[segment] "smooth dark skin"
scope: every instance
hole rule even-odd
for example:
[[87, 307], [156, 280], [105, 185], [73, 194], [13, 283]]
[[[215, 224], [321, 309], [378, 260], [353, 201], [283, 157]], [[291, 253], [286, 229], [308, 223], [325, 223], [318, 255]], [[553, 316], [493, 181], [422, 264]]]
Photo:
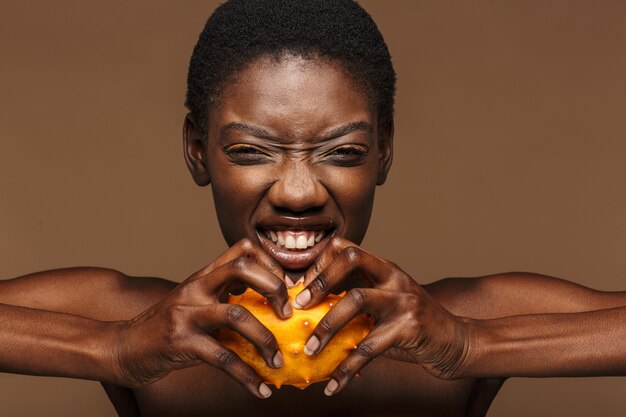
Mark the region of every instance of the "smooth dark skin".
[[[219, 104], [210, 108], [206, 143], [188, 118], [184, 128], [186, 160], [194, 179], [200, 186], [211, 183], [218, 217], [225, 239], [233, 247], [216, 263], [221, 264], [234, 260], [238, 277], [270, 296], [277, 313], [285, 303], [282, 268], [258, 247], [257, 224], [267, 216], [306, 218], [320, 216], [330, 217], [336, 225], [335, 236], [305, 275], [312, 297], [303, 307], [311, 306], [331, 290], [351, 286], [352, 276], [361, 276], [369, 288], [353, 290], [326, 315], [327, 331], [320, 325], [313, 331], [324, 345], [339, 327], [357, 313], [368, 312], [377, 319], [376, 327], [359, 348], [335, 371], [336, 396], [324, 397], [324, 382], [303, 391], [287, 386], [263, 401], [246, 393], [233, 379], [206, 365], [175, 372], [151, 385], [133, 390], [139, 407], [145, 415], [202, 415], [210, 410], [217, 415], [275, 415], [279, 414], [318, 415], [484, 415], [504, 379], [471, 379], [448, 381], [433, 377], [454, 378], [462, 361], [465, 335], [459, 319], [448, 314], [441, 305], [456, 315], [483, 318], [533, 311], [533, 300], [492, 300], [497, 281], [491, 286], [463, 280], [446, 280], [422, 288], [398, 267], [358, 248], [368, 225], [376, 186], [384, 182], [392, 161], [392, 129], [381, 130], [364, 91], [335, 63], [288, 56], [279, 61], [265, 58], [253, 63], [227, 85]], [[212, 352], [208, 358], [222, 357], [216, 364], [254, 393], [261, 380], [236, 358]], [[357, 129], [345, 135], [323, 141], [329, 131], [354, 122], [365, 122], [371, 129]], [[273, 337], [266, 345], [257, 344], [268, 363], [277, 350]], [[250, 335], [266, 333], [263, 327], [249, 318]], [[341, 153], [346, 146], [366, 150], [366, 154]], [[184, 291], [204, 304], [202, 290]], [[207, 317], [210, 327], [224, 323], [219, 317]], [[211, 282], [216, 279], [205, 269], [201, 281]], [[352, 378], [370, 361], [360, 378]], [[432, 338], [425, 345], [420, 335]], [[236, 123], [238, 127], [223, 129]]]
[[[597, 343], [604, 350], [594, 358], [548, 363], [544, 357], [534, 358], [531, 349], [505, 352], [489, 361], [480, 331], [495, 323], [497, 330], [513, 328], [508, 321], [475, 320], [535, 313], [580, 313], [578, 323], [597, 322], [595, 313], [621, 319], [626, 303], [626, 293], [603, 293], [549, 277], [516, 273], [469, 279], [447, 279], [422, 287], [397, 266], [358, 247], [367, 229], [376, 187], [384, 182], [392, 160], [392, 127], [381, 127], [364, 90], [336, 63], [318, 58], [308, 60], [288, 55], [279, 60], [262, 57], [240, 72], [226, 85], [220, 101], [209, 109], [207, 140], [200, 135], [193, 120], [186, 118], [184, 132], [185, 159], [198, 186], [211, 184], [220, 225], [230, 250], [180, 284], [156, 278], [138, 278], [103, 269], [58, 270], [1, 283], [0, 303], [64, 312], [107, 322], [76, 321], [78, 326], [108, 335], [103, 345], [109, 347], [92, 361], [105, 364], [103, 373], [81, 374], [82, 365], [69, 375], [102, 380], [109, 396], [122, 416], [291, 415], [393, 416], [398, 415], [443, 416], [483, 416], [504, 379], [469, 377], [522, 375], [526, 376], [626, 374], [622, 351], [607, 355], [609, 343]], [[265, 400], [268, 391], [254, 371], [212, 338], [214, 329], [228, 326], [253, 341], [269, 366], [282, 366], [275, 337], [242, 307], [221, 303], [228, 292], [247, 285], [267, 296], [279, 317], [288, 317], [293, 307], [287, 302], [285, 273], [294, 280], [304, 273], [307, 287], [298, 298], [300, 308], [310, 307], [332, 290], [351, 289], [312, 332], [320, 346], [310, 339], [307, 345], [317, 353], [348, 319], [365, 311], [376, 319], [375, 329], [337, 369], [330, 384], [318, 383], [305, 390], [284, 387]], [[333, 223], [334, 236], [325, 240], [322, 252], [305, 267], [289, 270], [263, 249], [258, 227], [272, 222], [283, 225]], [[561, 322], [521, 316], [521, 329], [546, 329], [547, 333], [576, 333]], [[14, 371], [41, 374], [65, 374], [55, 369], [45, 372], [35, 366], [28, 368], [17, 366]], [[31, 327], [50, 317], [40, 310], [24, 312], [32, 315]], [[60, 286], [74, 288], [74, 295], [53, 296]], [[601, 329], [594, 339], [607, 335], [623, 341], [620, 335]], [[590, 352], [580, 336], [582, 354]], [[53, 317], [62, 329], [64, 317]], [[20, 362], [17, 357], [6, 359], [6, 363]], [[534, 342], [523, 336], [524, 346]]]
[[[202, 410], [241, 415], [276, 415], [276, 410], [292, 410], [300, 414], [326, 415], [341, 411], [343, 415], [393, 415], [413, 410], [425, 415], [464, 415], [473, 381], [446, 382], [434, 378], [414, 363], [400, 362], [380, 357], [363, 372], [363, 376], [346, 387], [350, 379], [372, 358], [395, 346], [387, 356], [423, 363], [440, 354], [435, 343], [427, 352], [419, 352], [415, 329], [410, 326], [411, 315], [419, 301], [425, 298], [431, 325], [444, 337], [455, 337], [464, 330], [418, 285], [397, 267], [363, 251], [354, 244], [362, 240], [369, 221], [376, 186], [383, 183], [391, 164], [392, 150], [392, 130], [381, 131], [367, 96], [339, 65], [325, 60], [309, 61], [286, 55], [282, 60], [262, 59], [252, 64], [227, 86], [219, 104], [210, 109], [208, 121], [208, 141], [204, 141], [189, 118], [185, 126], [186, 159], [195, 180], [200, 186], [211, 183], [218, 216], [225, 238], [238, 257], [238, 270], [247, 284], [253, 283], [274, 301], [276, 311], [280, 311], [285, 302], [284, 269], [258, 248], [257, 225], [268, 217], [280, 224], [280, 218], [330, 218], [336, 227], [335, 236], [310, 268], [305, 282], [314, 293], [308, 307], [332, 290], [349, 285], [353, 273], [360, 272], [372, 288], [350, 291], [325, 319], [338, 328], [362, 308], [379, 319], [376, 328], [335, 374], [343, 395], [327, 398], [322, 394], [324, 383], [303, 391], [288, 387], [275, 392], [270, 400], [260, 401], [245, 393], [221, 373], [205, 366], [180, 371], [149, 386], [134, 391], [140, 408], [161, 415], [169, 408], [172, 415], [180, 415], [180, 403], [191, 416]], [[227, 371], [244, 381], [251, 391], [262, 382], [236, 358], [228, 357], [234, 365]], [[345, 125], [357, 126], [352, 131], [337, 137], [327, 134]], [[315, 331], [325, 345], [333, 331], [322, 333], [319, 326]], [[277, 349], [272, 338], [265, 359], [272, 358]], [[258, 324], [249, 334], [264, 334], [265, 329]], [[218, 325], [225, 324], [221, 318], [206, 318]], [[456, 363], [462, 352], [453, 352], [451, 362]], [[428, 370], [440, 376], [449, 369]], [[217, 280], [203, 272], [208, 283]], [[285, 271], [295, 278], [299, 275], [293, 271]], [[197, 289], [193, 294], [210, 291]]]

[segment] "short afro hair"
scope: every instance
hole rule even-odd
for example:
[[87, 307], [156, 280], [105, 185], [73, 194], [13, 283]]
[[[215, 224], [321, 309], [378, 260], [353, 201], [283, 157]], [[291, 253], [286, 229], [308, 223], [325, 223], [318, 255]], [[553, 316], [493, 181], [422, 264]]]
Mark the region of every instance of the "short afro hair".
[[190, 61], [187, 82], [186, 106], [202, 135], [206, 137], [209, 105], [218, 100], [222, 90], [229, 79], [251, 62], [265, 55], [279, 57], [287, 52], [307, 59], [322, 57], [339, 62], [356, 81], [365, 88], [371, 103], [377, 111], [378, 123], [381, 128], [389, 128], [392, 121], [396, 78], [387, 46], [375, 23], [366, 11], [353, 0], [230, 0], [218, 7], [208, 19], [195, 47]]

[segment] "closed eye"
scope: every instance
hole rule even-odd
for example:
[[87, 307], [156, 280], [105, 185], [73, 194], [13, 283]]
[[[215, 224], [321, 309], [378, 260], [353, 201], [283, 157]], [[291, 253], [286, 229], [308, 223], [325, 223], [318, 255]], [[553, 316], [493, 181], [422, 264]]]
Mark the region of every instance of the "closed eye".
[[270, 155], [263, 150], [255, 146], [246, 144], [234, 144], [223, 148], [224, 153], [235, 163], [243, 165], [250, 165], [264, 163], [269, 161]]
[[332, 163], [343, 166], [350, 166], [359, 164], [365, 159], [369, 152], [369, 148], [362, 145], [350, 144], [348, 145], [343, 145], [335, 148], [326, 154], [326, 158]]

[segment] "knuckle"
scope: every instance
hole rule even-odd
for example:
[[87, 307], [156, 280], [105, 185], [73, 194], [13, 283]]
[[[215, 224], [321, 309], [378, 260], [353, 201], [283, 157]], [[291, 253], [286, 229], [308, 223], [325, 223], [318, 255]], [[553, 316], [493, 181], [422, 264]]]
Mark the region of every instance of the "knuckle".
[[322, 293], [326, 291], [328, 287], [328, 283], [325, 274], [321, 273], [317, 276], [317, 277], [311, 284], [310, 286], [315, 292]]
[[321, 269], [321, 265], [317, 262], [316, 262], [311, 266], [310, 270], [310, 274], [312, 274], [313, 276], [318, 275]]
[[167, 322], [173, 327], [177, 327], [183, 322], [183, 318], [185, 314], [185, 307], [179, 304], [175, 304], [167, 307], [166, 314], [167, 318]]
[[176, 289], [177, 297], [177, 302], [183, 302], [191, 300], [197, 299], [199, 293], [201, 294], [207, 286], [207, 279], [199, 278], [192, 281], [184, 283]]
[[349, 263], [358, 263], [362, 256], [362, 250], [359, 248], [355, 246], [350, 246], [343, 250], [342, 254]]
[[166, 311], [166, 318], [167, 328], [164, 337], [166, 344], [171, 346], [176, 345], [182, 340], [184, 339], [187, 334], [187, 316], [185, 307], [181, 305], [169, 305]]
[[336, 374], [342, 379], [346, 377], [350, 378], [351, 377], [353, 373], [352, 368], [345, 364], [341, 364], [337, 367], [336, 372]]
[[332, 330], [334, 322], [326, 316], [318, 323], [317, 328], [320, 330], [325, 333], [330, 333]]
[[375, 355], [375, 350], [373, 346], [369, 343], [365, 342], [361, 342], [363, 343], [358, 344], [356, 349], [355, 349], [354, 353], [366, 359], [370, 359], [374, 357]]
[[356, 308], [360, 308], [366, 303], [367, 299], [367, 295], [365, 291], [361, 288], [353, 288], [347, 292], [345, 297], [349, 303], [353, 305]]
[[421, 332], [423, 328], [423, 324], [422, 318], [420, 312], [414, 311], [409, 311], [404, 314], [404, 317], [402, 317], [402, 321], [406, 324], [405, 330], [409, 329], [409, 328], [416, 332]]
[[273, 303], [278, 302], [281, 308], [283, 307], [281, 304], [288, 300], [289, 296], [286, 287], [281, 281], [277, 280], [270, 282], [265, 290], [264, 288], [263, 295]]
[[249, 320], [249, 312], [245, 308], [240, 305], [234, 304], [228, 307], [227, 314], [227, 318], [228, 322], [232, 324], [243, 323]]
[[233, 363], [235, 355], [232, 351], [228, 350], [224, 350], [219, 352], [218, 352], [215, 359], [216, 361], [216, 365], [220, 367], [221, 368], [226, 368], [230, 367]]
[[245, 252], [250, 252], [254, 249], [255, 245], [249, 237], [246, 237], [240, 240], [238, 245], [241, 250]]
[[329, 243], [332, 249], [337, 253], [341, 251], [345, 246], [344, 240], [340, 237], [336, 236], [332, 237], [332, 238]]
[[270, 346], [274, 346], [275, 342], [275, 338], [274, 337], [270, 332], [264, 331], [261, 335], [261, 341], [262, 345], [267, 347]]
[[272, 280], [272, 281], [268, 286], [269, 291], [274, 294], [281, 295], [287, 295], [286, 289], [282, 282], [278, 280]]
[[411, 295], [406, 297], [402, 304], [404, 304], [404, 308], [401, 310], [411, 313], [411, 318], [415, 319], [419, 319], [423, 312], [423, 304], [420, 297]]
[[244, 272], [250, 268], [250, 260], [245, 257], [241, 256], [236, 258], [232, 261], [230, 263], [231, 270], [236, 274], [240, 274]]
[[250, 369], [248, 369], [244, 371], [243, 378], [243, 382], [247, 384], [255, 387], [259, 385], [258, 382], [258, 378], [256, 374]]

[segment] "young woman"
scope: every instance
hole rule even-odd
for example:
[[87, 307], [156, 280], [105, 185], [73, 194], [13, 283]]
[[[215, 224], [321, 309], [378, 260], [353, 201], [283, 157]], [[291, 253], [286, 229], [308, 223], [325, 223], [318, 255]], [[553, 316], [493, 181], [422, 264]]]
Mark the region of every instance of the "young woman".
[[[199, 186], [211, 185], [220, 227], [230, 249], [181, 284], [155, 278], [135, 278], [110, 270], [87, 268], [49, 271], [2, 282], [0, 347], [0, 363], [5, 371], [101, 380], [120, 415], [164, 416], [227, 415], [270, 415], [294, 413], [301, 415], [399, 415], [483, 416], [506, 376], [623, 375], [626, 371], [626, 348], [623, 344], [626, 294], [599, 292], [549, 277], [530, 274], [503, 274], [473, 279], [447, 279], [421, 287], [402, 268], [359, 248], [370, 219], [376, 187], [384, 183], [392, 161], [394, 74], [386, 44], [368, 14], [352, 1], [231, 1], [220, 7], [207, 22], [194, 51], [189, 70], [184, 140], [185, 159], [194, 180]], [[370, 313], [377, 322], [372, 332], [337, 369], [330, 381], [302, 391], [287, 387], [273, 393], [252, 369], [212, 337], [215, 328], [231, 327], [254, 343], [270, 367], [282, 367], [283, 359], [274, 336], [245, 310], [221, 302], [228, 291], [243, 284], [267, 296], [279, 318], [289, 317], [294, 308], [310, 308], [328, 293], [347, 288], [348, 293], [313, 331], [307, 343], [308, 354], [316, 355], [339, 328], [358, 313]], [[302, 277], [306, 285], [293, 306], [287, 301], [286, 288]], [[361, 378], [353, 378], [365, 367]]]

